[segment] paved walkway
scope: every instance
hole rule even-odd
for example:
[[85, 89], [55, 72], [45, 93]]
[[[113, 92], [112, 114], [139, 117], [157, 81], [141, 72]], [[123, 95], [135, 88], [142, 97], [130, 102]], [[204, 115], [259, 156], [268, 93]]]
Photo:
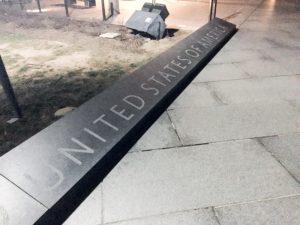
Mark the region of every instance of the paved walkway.
[[89, 225], [104, 224], [129, 225], [300, 225], [300, 219], [300, 5], [298, 0], [267, 0], [262, 2], [246, 21], [240, 25], [240, 30], [233, 38], [164, 114], [76, 211], [65, 224], [70, 225]]

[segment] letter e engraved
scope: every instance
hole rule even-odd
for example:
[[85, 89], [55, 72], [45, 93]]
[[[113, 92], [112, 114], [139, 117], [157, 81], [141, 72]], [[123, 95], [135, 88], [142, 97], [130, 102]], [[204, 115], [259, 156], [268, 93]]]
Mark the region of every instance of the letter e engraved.
[[134, 115], [135, 114], [131, 114], [127, 116], [124, 114], [126, 111], [127, 110], [123, 109], [118, 111], [116, 108], [118, 107], [118, 105], [114, 105], [114, 106], [110, 108], [110, 111], [114, 113], [124, 119], [128, 121], [131, 120]]
[[78, 165], [82, 165], [82, 162], [76, 158], [72, 155], [69, 153], [72, 152], [77, 153], [92, 154], [94, 153], [94, 150], [89, 147], [81, 142], [75, 138], [71, 138], [72, 142], [76, 143], [78, 145], [84, 149], [63, 148], [59, 148], [58, 151], [71, 160]]
[[145, 102], [141, 97], [134, 95], [129, 95], [125, 97], [124, 96], [123, 101], [127, 103], [133, 107], [139, 110], [140, 110], [145, 106]]

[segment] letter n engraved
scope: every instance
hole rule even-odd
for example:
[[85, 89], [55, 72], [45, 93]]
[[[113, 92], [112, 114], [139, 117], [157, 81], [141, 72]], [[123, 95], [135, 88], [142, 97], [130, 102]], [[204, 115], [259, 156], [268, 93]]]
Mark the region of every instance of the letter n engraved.
[[82, 162], [76, 158], [72, 155], [71, 156], [70, 152], [76, 153], [93, 154], [94, 152], [94, 150], [89, 147], [81, 142], [75, 138], [71, 138], [72, 142], [76, 143], [76, 144], [82, 148], [83, 149], [66, 148], [59, 148], [58, 151], [71, 160], [78, 165], [82, 165]]

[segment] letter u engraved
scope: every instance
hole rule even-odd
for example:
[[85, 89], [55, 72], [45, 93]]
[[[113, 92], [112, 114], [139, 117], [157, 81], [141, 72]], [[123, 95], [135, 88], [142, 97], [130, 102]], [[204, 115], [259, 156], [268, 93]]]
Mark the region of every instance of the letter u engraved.
[[41, 165], [39, 168], [41, 170], [42, 168], [40, 167], [45, 167], [51, 169], [49, 170], [51, 171], [47, 170], [47, 175], [50, 174], [51, 174], [51, 178], [55, 178], [55, 184], [53, 181], [53, 184], [48, 184], [49, 182], [49, 180], [54, 180], [54, 179], [50, 179], [48, 178], [46, 182], [37, 178], [37, 176], [35, 176], [33, 171], [29, 172], [30, 171], [27, 171], [23, 174], [26, 180], [32, 184], [33, 185], [42, 187], [45, 191], [52, 191], [61, 185], [64, 179], [64, 177], [63, 173], [59, 169], [48, 163], [42, 160]]

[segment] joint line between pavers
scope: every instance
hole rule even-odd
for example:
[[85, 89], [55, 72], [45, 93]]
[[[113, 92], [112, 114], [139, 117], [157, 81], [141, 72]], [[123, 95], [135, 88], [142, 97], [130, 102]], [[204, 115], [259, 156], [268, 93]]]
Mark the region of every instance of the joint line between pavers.
[[239, 205], [249, 204], [262, 202], [275, 200], [287, 198], [296, 197], [300, 197], [300, 193], [296, 193], [298, 194], [294, 194], [281, 196], [270, 198], [272, 197], [268, 198], [260, 199], [256, 200], [241, 202], [227, 204], [216, 206], [213, 207], [216, 209], [224, 207]]
[[168, 109], [166, 112], [168, 117], [175, 132], [176, 136], [177, 136], [179, 141], [180, 141], [182, 147], [183, 146], [184, 146], [183, 142], [180, 137], [177, 130], [175, 125], [172, 120], [170, 114], [169, 116]]
[[44, 208], [49, 209], [49, 208], [37, 199], [28, 193], [28, 192], [24, 190], [15, 183], [2, 174], [0, 174], [0, 176], [4, 178], [6, 180], [12, 184], [21, 191], [31, 198], [38, 203], [44, 207]]
[[165, 216], [177, 214], [182, 213], [194, 211], [198, 211], [202, 209], [205, 209], [212, 208], [212, 206], [208, 206], [204, 207], [198, 208], [193, 208], [181, 210], [167, 212], [163, 213], [148, 215], [144, 216], [134, 217], [127, 219], [113, 221], [105, 223], [102, 224], [105, 225], [109, 225], [118, 224], [123, 222], [134, 221], [145, 219], [153, 218], [154, 217]]
[[243, 23], [239, 23], [241, 24], [237, 27], [239, 28], [251, 17], [258, 8], [262, 6], [265, 1], [266, 0], [262, 0], [254, 9], [242, 22]]
[[262, 138], [275, 137], [279, 135], [266, 135], [268, 136], [252, 137], [238, 139], [222, 140], [221, 141], [207, 142], [191, 144], [187, 144], [169, 147], [159, 148], [147, 149], [143, 150], [139, 150], [131, 152], [128, 152], [128, 154], [144, 152], [158, 151], [165, 150], [180, 148], [183, 148], [195, 146], [199, 146], [212, 144], [223, 143], [237, 141], [250, 140], [258, 138]]
[[[291, 77], [300, 76], [300, 74], [296, 74], [280, 75], [265, 76], [261, 77], [257, 76], [256, 77], [252, 76], [245, 72], [248, 77], [232, 79], [217, 80], [207, 81], [194, 81], [194, 83], [199, 83], [203, 84], [204, 83], [209, 83], [226, 82], [238, 81], [245, 80], [257, 80], [268, 79], [280, 77]], [[168, 109], [171, 110], [175, 110], [173, 109]]]
[[255, 138], [255, 139], [259, 145], [260, 144], [275, 160], [286, 170], [286, 171], [296, 182], [296, 183], [300, 184], [300, 181], [293, 175], [295, 174], [292, 174], [280, 160], [280, 159], [277, 158], [275, 154], [274, 154], [270, 151], [269, 150], [262, 141], [261, 138]]
[[100, 188], [101, 194], [101, 225], [105, 224], [104, 223], [104, 197], [103, 186], [102, 185], [100, 186], [101, 190]]
[[211, 207], [211, 209], [213, 213], [215, 219], [219, 225], [221, 225], [221, 223], [218, 216], [216, 211], [215, 208], [216, 207]]

